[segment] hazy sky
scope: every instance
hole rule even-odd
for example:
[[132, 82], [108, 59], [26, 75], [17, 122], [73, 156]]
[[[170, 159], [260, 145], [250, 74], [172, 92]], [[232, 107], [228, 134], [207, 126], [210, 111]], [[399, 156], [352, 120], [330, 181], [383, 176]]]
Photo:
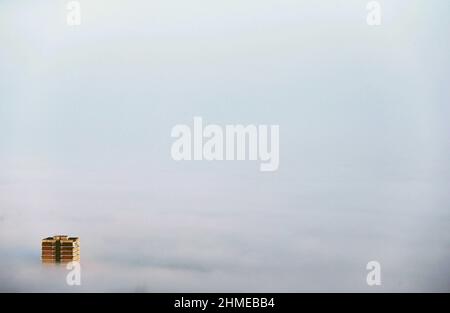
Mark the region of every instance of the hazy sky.
[[[81, 1], [81, 26], [71, 27], [66, 24], [66, 1], [32, 1], [0, 0], [0, 291], [450, 291], [450, 88], [450, 2], [446, 0], [379, 1], [382, 7], [382, 26], [370, 27], [366, 24], [366, 0], [259, 0]], [[206, 124], [280, 124], [280, 169], [274, 173], [259, 172], [259, 162], [174, 162], [170, 155], [172, 126], [192, 123], [194, 116], [201, 116]], [[66, 287], [65, 270], [40, 266], [40, 239], [58, 233], [81, 237], [82, 287]], [[366, 263], [372, 260], [381, 262], [383, 286], [366, 286]]]

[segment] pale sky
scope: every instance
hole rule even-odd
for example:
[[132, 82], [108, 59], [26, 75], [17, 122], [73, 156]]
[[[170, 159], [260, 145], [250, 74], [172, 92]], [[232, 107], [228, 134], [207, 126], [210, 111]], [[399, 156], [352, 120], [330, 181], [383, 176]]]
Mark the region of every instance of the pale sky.
[[[374, 27], [366, 25], [366, 0], [321, 0], [143, 1], [81, 0], [81, 26], [69, 27], [66, 23], [66, 1], [0, 1], [0, 9], [0, 291], [271, 291], [450, 291], [450, 187], [450, 72], [449, 47], [450, 2], [446, 0], [379, 1], [382, 7], [382, 25]], [[171, 130], [175, 124], [192, 124], [193, 116], [201, 116], [207, 124], [280, 124], [280, 169], [274, 173], [261, 173], [258, 162], [176, 162], [170, 158]], [[59, 233], [81, 238], [82, 287], [65, 286], [65, 271], [40, 266], [40, 239]], [[374, 288], [366, 285], [366, 264], [375, 259], [382, 265], [383, 285]]]

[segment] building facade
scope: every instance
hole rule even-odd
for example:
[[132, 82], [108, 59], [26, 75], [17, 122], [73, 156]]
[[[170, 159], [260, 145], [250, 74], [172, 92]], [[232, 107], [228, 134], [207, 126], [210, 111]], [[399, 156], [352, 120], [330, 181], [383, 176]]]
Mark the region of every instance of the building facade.
[[78, 237], [70, 237], [63, 235], [56, 235], [58, 236], [49, 237], [42, 239], [42, 252], [41, 257], [43, 263], [65, 263], [80, 260], [80, 246]]

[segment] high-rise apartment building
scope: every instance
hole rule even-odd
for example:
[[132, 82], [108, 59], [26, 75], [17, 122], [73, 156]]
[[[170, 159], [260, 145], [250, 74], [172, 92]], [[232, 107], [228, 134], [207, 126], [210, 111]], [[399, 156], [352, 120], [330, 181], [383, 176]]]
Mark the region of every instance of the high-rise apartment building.
[[78, 237], [70, 237], [63, 235], [56, 235], [58, 236], [49, 237], [42, 239], [42, 262], [47, 263], [56, 263], [60, 262], [65, 263], [73, 261], [80, 261], [80, 246]]

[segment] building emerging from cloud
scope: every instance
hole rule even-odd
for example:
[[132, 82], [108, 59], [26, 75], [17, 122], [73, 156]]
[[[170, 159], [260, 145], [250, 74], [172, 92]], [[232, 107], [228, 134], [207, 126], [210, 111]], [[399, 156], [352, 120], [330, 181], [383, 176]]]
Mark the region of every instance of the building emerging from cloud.
[[42, 239], [42, 263], [58, 263], [60, 262], [65, 263], [73, 261], [80, 261], [80, 246], [78, 237], [70, 237], [63, 235], [56, 235], [58, 236], [49, 237]]

